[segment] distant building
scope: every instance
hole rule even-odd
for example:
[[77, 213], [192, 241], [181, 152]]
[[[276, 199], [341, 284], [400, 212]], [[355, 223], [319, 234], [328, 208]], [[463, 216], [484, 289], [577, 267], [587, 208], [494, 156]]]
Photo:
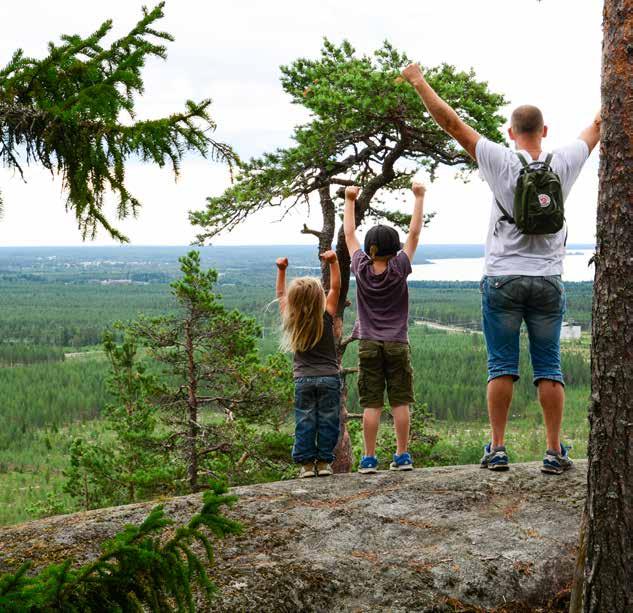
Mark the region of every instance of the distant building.
[[561, 329], [560, 339], [563, 341], [574, 340], [579, 340], [581, 337], [581, 326], [571, 324], [567, 322], [564, 322]]

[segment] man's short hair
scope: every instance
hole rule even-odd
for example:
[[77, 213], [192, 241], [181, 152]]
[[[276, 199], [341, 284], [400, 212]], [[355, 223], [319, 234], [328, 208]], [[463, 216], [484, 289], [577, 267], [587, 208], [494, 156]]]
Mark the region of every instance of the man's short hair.
[[543, 129], [544, 125], [544, 121], [542, 113], [536, 106], [530, 105], [523, 105], [516, 108], [513, 112], [511, 118], [511, 125], [515, 134], [529, 134], [540, 133]]

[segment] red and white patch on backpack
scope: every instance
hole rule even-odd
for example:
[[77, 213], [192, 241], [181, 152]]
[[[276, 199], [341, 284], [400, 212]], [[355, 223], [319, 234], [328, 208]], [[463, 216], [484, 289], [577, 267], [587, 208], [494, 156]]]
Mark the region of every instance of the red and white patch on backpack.
[[539, 202], [541, 207], [545, 208], [551, 204], [551, 199], [549, 195], [545, 194], [539, 194], [538, 197]]

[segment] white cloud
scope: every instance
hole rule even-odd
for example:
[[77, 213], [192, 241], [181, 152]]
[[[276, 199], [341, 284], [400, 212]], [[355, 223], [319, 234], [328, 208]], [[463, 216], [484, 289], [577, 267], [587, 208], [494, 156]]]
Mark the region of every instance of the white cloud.
[[[412, 58], [430, 66], [445, 61], [463, 68], [474, 67], [479, 77], [488, 80], [492, 89], [503, 92], [513, 105], [529, 101], [542, 107], [550, 128], [549, 148], [573, 139], [592, 118], [599, 105], [601, 19], [600, 2], [514, 0], [421, 2], [364, 0], [308, 2], [304, 0], [267, 2], [240, 0], [223, 3], [180, 2], [168, 2], [162, 28], [176, 35], [166, 62], [152, 60], [146, 69], [146, 94], [139, 103], [140, 117], [159, 116], [181, 108], [186, 99], [213, 98], [212, 116], [218, 123], [217, 138], [232, 143], [245, 158], [286, 144], [293, 127], [306, 119], [305, 110], [290, 104], [279, 83], [279, 66], [301, 56], [316, 56], [324, 34], [336, 42], [346, 37], [361, 51], [370, 52], [386, 38]], [[131, 164], [128, 171], [132, 189], [145, 205], [139, 218], [120, 224], [136, 244], [185, 244], [196, 235], [188, 223], [186, 211], [204, 206], [205, 196], [219, 192], [229, 183], [226, 169], [189, 157], [183, 165], [181, 179], [176, 185], [167, 171]], [[43, 56], [48, 40], [57, 39], [60, 33], [90, 33], [106, 18], [114, 18], [115, 34], [121, 34], [137, 20], [145, 0], [113, 0], [107, 3], [72, 0], [25, 0], [0, 5], [0, 20], [5, 26], [0, 44], [0, 63], [6, 62], [15, 48], [22, 47], [28, 54]], [[72, 214], [66, 214], [59, 183], [41, 170], [31, 168], [26, 186], [6, 171], [0, 172], [0, 185], [5, 197], [7, 213], [0, 225], [0, 241], [6, 245], [31, 244], [76, 244], [81, 241]], [[456, 182], [447, 170], [429, 190], [428, 207], [439, 213], [425, 235], [428, 242], [483, 242], [490, 203], [488, 190], [476, 177], [467, 185]], [[597, 156], [595, 152], [569, 199], [570, 242], [593, 241], [597, 192]], [[277, 213], [267, 211], [217, 243], [291, 243], [312, 241], [297, 233], [305, 218], [294, 214], [281, 223], [273, 223]]]

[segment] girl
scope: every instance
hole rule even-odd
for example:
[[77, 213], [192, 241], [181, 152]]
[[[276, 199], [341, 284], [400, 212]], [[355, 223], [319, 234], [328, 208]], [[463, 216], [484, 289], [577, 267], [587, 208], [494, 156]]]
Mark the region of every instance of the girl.
[[340, 271], [336, 254], [330, 250], [319, 257], [330, 266], [330, 290], [326, 296], [319, 279], [308, 277], [295, 278], [286, 290], [285, 278], [288, 258], [277, 258], [277, 274], [276, 291], [282, 317], [283, 346], [294, 353], [293, 371], [295, 384], [295, 441], [292, 453], [293, 460], [302, 465], [299, 478], [332, 475], [333, 452], [338, 440], [341, 385], [333, 327], [340, 291]]

